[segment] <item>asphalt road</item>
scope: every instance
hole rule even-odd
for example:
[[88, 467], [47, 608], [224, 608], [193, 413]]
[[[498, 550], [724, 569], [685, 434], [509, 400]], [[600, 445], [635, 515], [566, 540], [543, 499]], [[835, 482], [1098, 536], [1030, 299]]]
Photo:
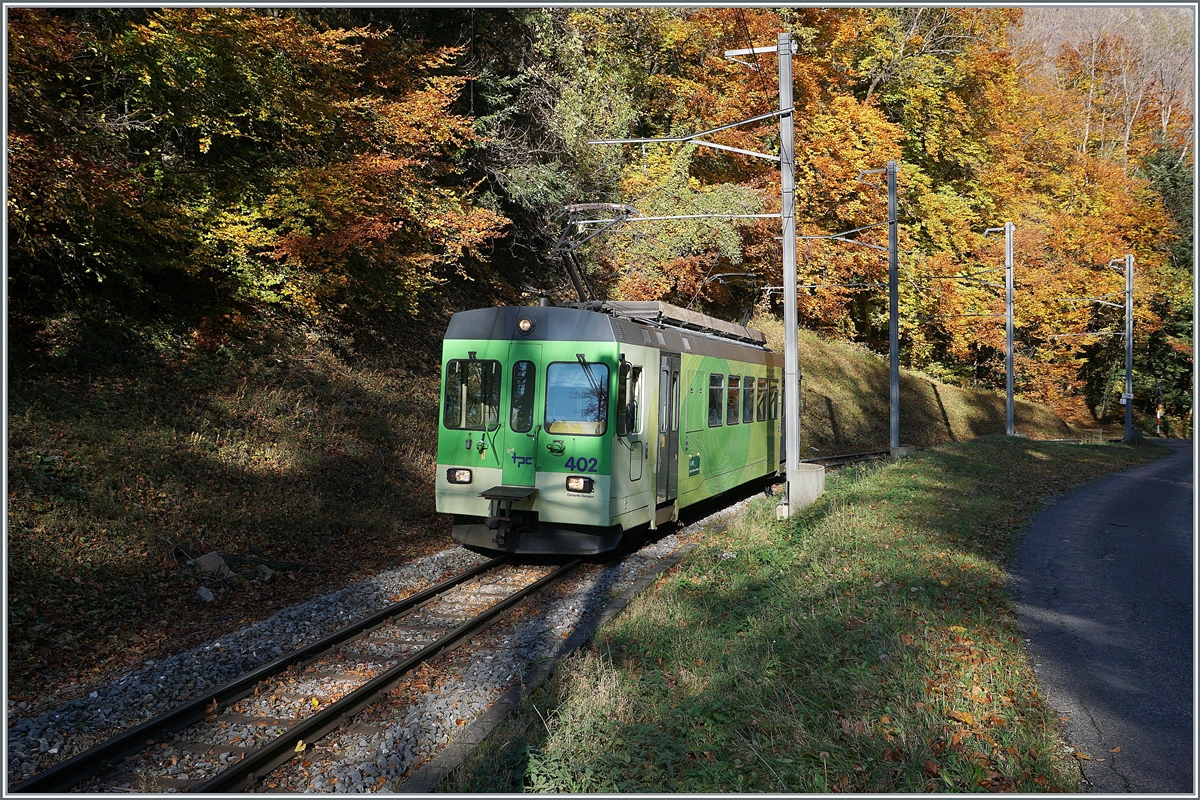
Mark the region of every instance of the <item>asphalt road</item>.
[[1111, 475], [1069, 494], [1033, 519], [1010, 571], [1016, 609], [1042, 694], [1066, 722], [1064, 738], [1091, 759], [1079, 759], [1087, 791], [1110, 793], [1196, 793], [1194, 763], [1193, 453], [1191, 441], [1166, 440], [1172, 453], [1151, 463]]

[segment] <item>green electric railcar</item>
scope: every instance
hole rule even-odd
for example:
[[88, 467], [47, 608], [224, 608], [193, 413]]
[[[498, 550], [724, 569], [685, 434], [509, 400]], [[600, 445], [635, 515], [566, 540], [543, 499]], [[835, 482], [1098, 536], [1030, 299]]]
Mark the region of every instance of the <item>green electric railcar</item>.
[[781, 472], [780, 394], [784, 359], [766, 348], [762, 333], [660, 302], [595, 302], [577, 304], [490, 308], [457, 313], [452, 318], [444, 340], [436, 490], [437, 511], [453, 515], [453, 538], [474, 549], [529, 554], [594, 554], [614, 549], [625, 531], [644, 526], [652, 529], [677, 518], [682, 508], [752, 480]]

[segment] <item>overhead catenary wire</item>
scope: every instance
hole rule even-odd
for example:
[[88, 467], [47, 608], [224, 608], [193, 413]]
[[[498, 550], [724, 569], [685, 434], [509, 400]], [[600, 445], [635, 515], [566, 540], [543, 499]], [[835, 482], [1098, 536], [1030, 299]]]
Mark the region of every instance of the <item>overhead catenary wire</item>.
[[915, 319], [923, 321], [939, 319], [945, 319], [965, 317], [980, 318], [1005, 318], [1007, 314], [983, 313], [963, 313], [959, 314], [929, 315], [913, 317]]
[[[889, 285], [885, 283], [820, 283], [818, 284], [797, 284], [796, 289], [813, 289], [834, 287], [835, 288], [877, 288]], [[785, 288], [781, 286], [769, 286], [763, 288], [764, 295], [768, 297], [774, 294], [782, 294]]]
[[661, 216], [644, 216], [610, 219], [594, 219], [573, 221], [575, 225], [622, 223], [653, 221], [698, 219], [781, 219], [781, 214], [727, 214], [712, 213], [708, 214], [677, 215]]
[[1052, 339], [1093, 336], [1117, 336], [1122, 337], [1126, 335], [1123, 331], [1101, 331], [1097, 332], [1090, 332], [1067, 334], [1053, 334], [1044, 336], [1040, 338]]
[[754, 63], [752, 64], [735, 59], [729, 59], [736, 62], [750, 67], [759, 83], [765, 94], [770, 94], [772, 87], [765, 83], [766, 79], [763, 73], [761, 65], [758, 58], [758, 54], [755, 50], [749, 28], [744, 15], [744, 11], [740, 6], [736, 10], [738, 19], [741, 25], [747, 48], [752, 51], [750, 54], [753, 59]]
[[830, 239], [851, 242], [855, 241], [843, 238], [849, 235], [888, 225], [888, 221], [873, 223], [833, 234], [823, 234], [801, 235], [798, 232], [795, 238], [807, 240]]

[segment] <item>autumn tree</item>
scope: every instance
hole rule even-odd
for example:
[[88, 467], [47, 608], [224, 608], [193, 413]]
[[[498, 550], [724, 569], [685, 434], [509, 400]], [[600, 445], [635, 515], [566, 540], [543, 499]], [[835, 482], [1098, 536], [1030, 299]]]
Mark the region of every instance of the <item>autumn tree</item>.
[[168, 9], [147, 12], [21, 9], [10, 14], [10, 295], [19, 314], [61, 308], [90, 297], [217, 308], [284, 306], [311, 317], [349, 302], [410, 310], [422, 292], [466, 268], [506, 223], [503, 217], [476, 204], [455, 160], [476, 141], [471, 119], [451, 112], [465, 79], [445, 73], [455, 51], [415, 51], [400, 44], [387, 27], [333, 28], [309, 13], [229, 9]]
[[[1119, 24], [1092, 14], [1096, 35], [1061, 20], [1048, 36], [1044, 16], [1011, 9], [655, 10], [593, 10], [573, 15], [594, 60], [626, 53], [627, 89], [641, 113], [632, 136], [660, 137], [692, 132], [770, 111], [776, 104], [774, 58], [738, 65], [721, 52], [773, 41], [776, 30], [790, 29], [799, 46], [794, 62], [798, 255], [801, 323], [835, 335], [886, 347], [885, 261], [877, 251], [828, 241], [829, 234], [849, 230], [866, 245], [883, 243], [884, 193], [859, 178], [863, 170], [901, 162], [901, 342], [906, 362], [951, 379], [994, 388], [1004, 385], [1003, 300], [999, 290], [1002, 244], [982, 237], [983, 230], [1012, 220], [1017, 226], [1018, 390], [1040, 400], [1074, 397], [1110, 362], [1112, 315], [1101, 306], [1069, 300], [1119, 289], [1119, 278], [1103, 269], [1110, 258], [1134, 251], [1139, 263], [1138, 329], [1142, 344], [1163, 327], [1160, 315], [1182, 284], [1165, 271], [1175, 241], [1159, 184], [1147, 180], [1144, 164], [1163, 173], [1162, 141], [1187, 164], [1188, 84], [1172, 69], [1189, 45], [1185, 36], [1157, 57], [1143, 43], [1145, 31], [1179, 31], [1176, 18], [1126, 13]], [[724, 296], [711, 277], [734, 271], [761, 275], [761, 285], [780, 285], [776, 226], [765, 221], [740, 226], [741, 247], [733, 247], [734, 222], [718, 234], [710, 225], [661, 223], [627, 228], [589, 251], [597, 267], [623, 277], [614, 285], [631, 295], [719, 303]], [[656, 146], [628, 148], [619, 201], [674, 215], [716, 210], [702, 201], [720, 198], [729, 214], [753, 207], [741, 200], [756, 195], [764, 212], [778, 211], [777, 173], [771, 166], [726, 152]], [[772, 153], [778, 146], [774, 120], [713, 135], [722, 144]]]

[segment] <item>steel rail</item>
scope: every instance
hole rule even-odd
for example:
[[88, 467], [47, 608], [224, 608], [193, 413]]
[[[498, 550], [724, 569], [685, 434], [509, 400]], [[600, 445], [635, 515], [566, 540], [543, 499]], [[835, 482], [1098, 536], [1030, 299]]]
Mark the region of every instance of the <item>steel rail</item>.
[[486, 628], [504, 611], [545, 586], [558, 580], [582, 563], [582, 559], [575, 559], [532, 584], [506, 598], [361, 686], [334, 703], [289, 727], [287, 731], [251, 753], [229, 767], [186, 791], [201, 793], [252, 791], [258, 777], [264, 776], [305, 749], [307, 743], [316, 741], [339, 727], [391, 689], [407, 672], [461, 640], [465, 639]]
[[250, 694], [258, 683], [282, 673], [295, 664], [307, 662], [326, 650], [380, 626], [393, 617], [406, 612], [448, 590], [506, 562], [508, 557], [498, 557], [487, 561], [402, 600], [306, 646], [285, 655], [214, 689], [195, 699], [176, 707], [60, 763], [11, 788], [12, 793], [54, 793], [66, 791], [109, 768], [122, 758], [144, 748], [147, 739], [174, 733], [200, 721], [209, 714], [213, 703], [224, 706]]
[[837, 454], [823, 457], [819, 457], [807, 459], [800, 459], [801, 463], [837, 462], [840, 463], [852, 463], [858, 461], [866, 461], [891, 455], [891, 450], [881, 450], [879, 451], [873, 451], [845, 454]]

